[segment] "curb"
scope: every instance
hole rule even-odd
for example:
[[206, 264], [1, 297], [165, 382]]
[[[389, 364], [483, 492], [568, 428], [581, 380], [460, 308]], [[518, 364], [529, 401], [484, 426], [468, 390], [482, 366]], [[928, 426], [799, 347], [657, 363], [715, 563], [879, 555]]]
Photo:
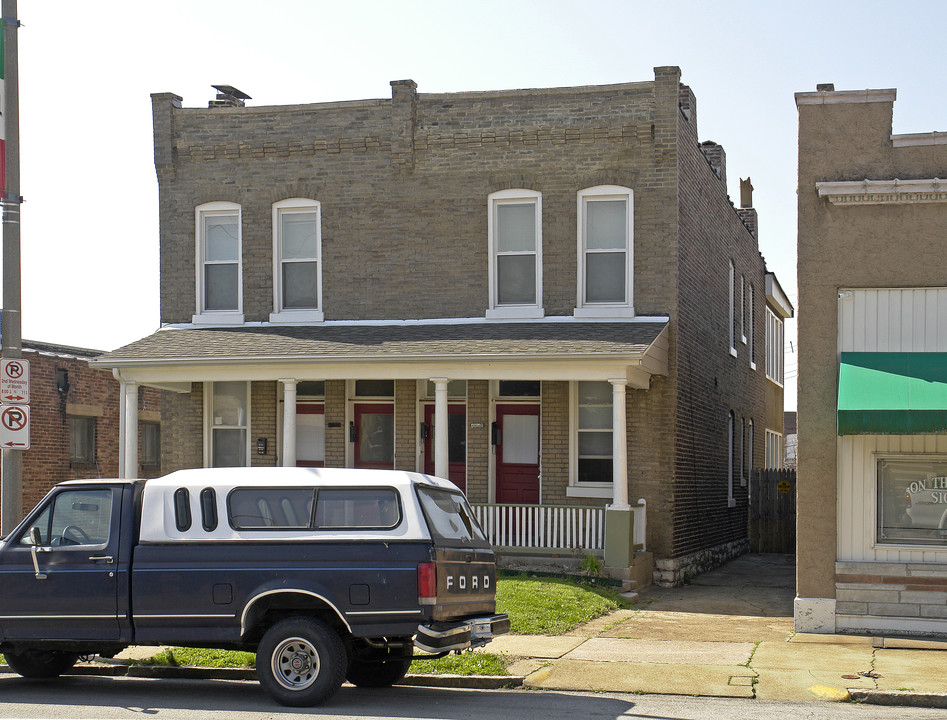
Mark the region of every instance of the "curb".
[[[162, 678], [228, 680], [258, 680], [255, 669], [235, 668], [207, 668], [184, 666], [105, 664], [77, 664], [63, 675], [102, 676], [144, 678]], [[524, 676], [494, 676], [476, 675], [468, 676], [444, 674], [409, 674], [396, 685], [444, 688], [485, 689], [490, 690], [516, 688], [524, 686]], [[0, 674], [14, 674], [8, 666], [0, 666]]]
[[921, 707], [932, 708], [942, 708], [947, 709], [947, 693], [921, 693], [910, 691], [855, 690], [851, 690], [850, 694], [853, 701], [857, 703], [891, 706]]

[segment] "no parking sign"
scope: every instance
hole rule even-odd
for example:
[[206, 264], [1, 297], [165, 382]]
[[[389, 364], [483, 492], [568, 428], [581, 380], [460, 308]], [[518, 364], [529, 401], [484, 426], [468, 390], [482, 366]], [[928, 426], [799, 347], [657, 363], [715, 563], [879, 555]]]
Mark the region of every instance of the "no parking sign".
[[0, 444], [5, 449], [29, 449], [30, 445], [29, 410], [29, 406], [23, 405], [1, 405], [0, 410]]

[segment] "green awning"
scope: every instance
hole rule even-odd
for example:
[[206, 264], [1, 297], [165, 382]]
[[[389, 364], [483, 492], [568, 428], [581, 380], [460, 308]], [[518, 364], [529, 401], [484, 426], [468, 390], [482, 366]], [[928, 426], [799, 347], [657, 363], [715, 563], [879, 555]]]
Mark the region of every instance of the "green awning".
[[931, 433], [947, 433], [947, 353], [925, 352], [843, 352], [841, 356], [839, 380], [837, 430], [839, 435], [874, 434], [890, 434], [901, 435]]

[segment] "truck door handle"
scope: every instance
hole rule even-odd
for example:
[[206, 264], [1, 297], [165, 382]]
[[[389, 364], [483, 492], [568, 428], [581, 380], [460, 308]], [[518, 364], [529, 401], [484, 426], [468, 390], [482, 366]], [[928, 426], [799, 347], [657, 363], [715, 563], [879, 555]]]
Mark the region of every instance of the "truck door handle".
[[96, 555], [88, 557], [90, 561], [103, 561], [111, 565], [114, 561], [113, 557], [108, 555]]

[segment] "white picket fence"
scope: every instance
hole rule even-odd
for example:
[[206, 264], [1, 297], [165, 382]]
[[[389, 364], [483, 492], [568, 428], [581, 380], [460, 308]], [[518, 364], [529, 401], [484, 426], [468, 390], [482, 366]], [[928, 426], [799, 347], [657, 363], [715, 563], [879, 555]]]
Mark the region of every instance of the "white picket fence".
[[[605, 508], [549, 505], [494, 504], [472, 503], [473, 510], [490, 543], [495, 547], [553, 549], [582, 549], [588, 551], [605, 551]], [[634, 543], [645, 550], [646, 526], [646, 501], [640, 498], [638, 504], [631, 507], [634, 514]]]
[[473, 509], [491, 544], [498, 547], [604, 550], [605, 528], [605, 508], [541, 505], [490, 504], [474, 504]]

